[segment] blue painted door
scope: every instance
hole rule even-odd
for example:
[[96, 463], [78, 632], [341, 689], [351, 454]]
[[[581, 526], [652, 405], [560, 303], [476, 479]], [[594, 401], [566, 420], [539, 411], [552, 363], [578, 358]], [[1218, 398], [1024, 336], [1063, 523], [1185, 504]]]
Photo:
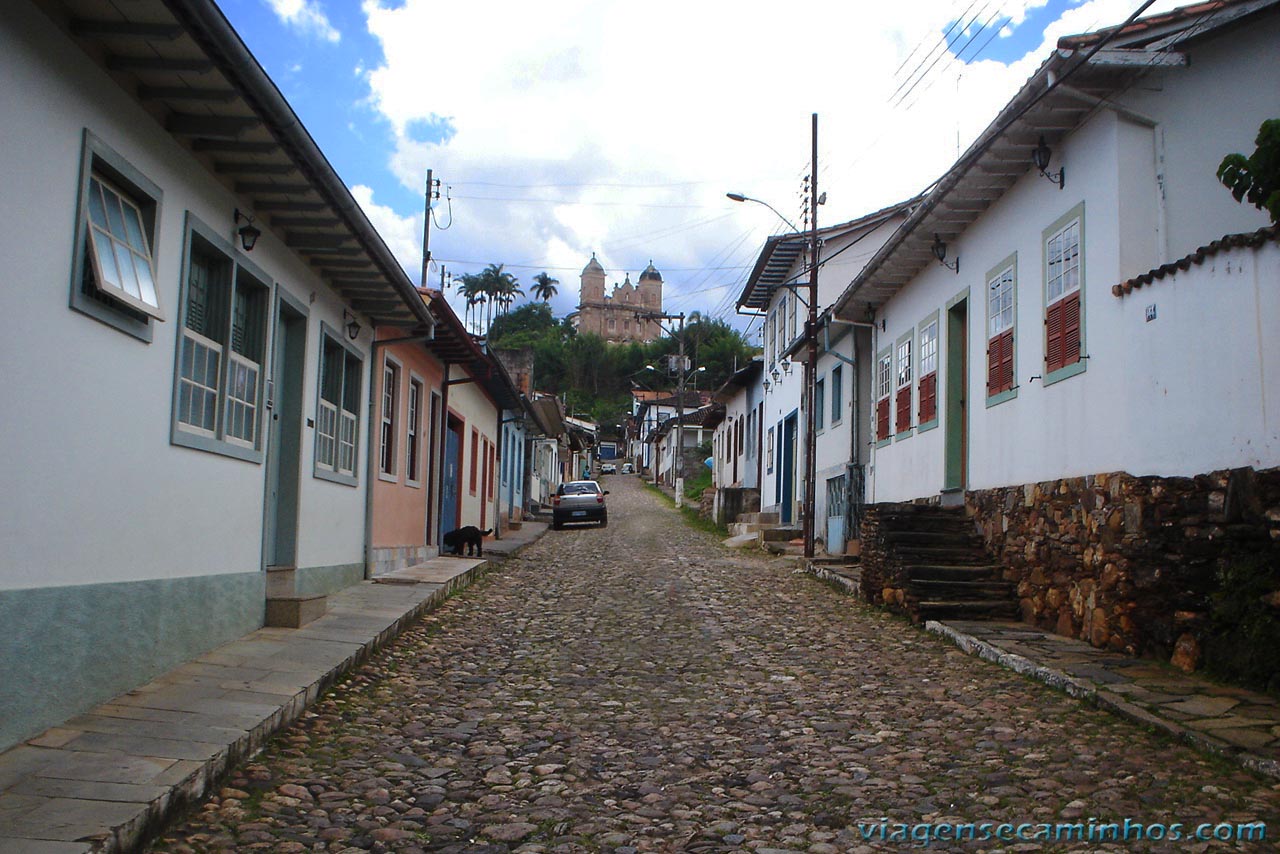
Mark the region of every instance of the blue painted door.
[[455, 426], [451, 425], [446, 429], [441, 501], [441, 534], [457, 529], [458, 490], [460, 477], [460, 451], [461, 437]]

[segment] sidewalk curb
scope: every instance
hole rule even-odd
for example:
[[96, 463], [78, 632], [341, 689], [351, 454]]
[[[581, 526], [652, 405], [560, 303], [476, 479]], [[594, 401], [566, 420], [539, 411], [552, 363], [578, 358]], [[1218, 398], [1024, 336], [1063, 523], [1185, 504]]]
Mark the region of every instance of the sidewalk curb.
[[1073, 697], [1084, 700], [1128, 721], [1160, 731], [1196, 749], [1228, 759], [1260, 775], [1280, 780], [1280, 763], [1235, 747], [1219, 739], [1195, 731], [1152, 713], [1086, 681], [1052, 668], [1037, 664], [1021, 655], [1008, 652], [939, 621], [926, 621], [925, 629], [951, 642], [965, 653], [988, 661], [1062, 691]]

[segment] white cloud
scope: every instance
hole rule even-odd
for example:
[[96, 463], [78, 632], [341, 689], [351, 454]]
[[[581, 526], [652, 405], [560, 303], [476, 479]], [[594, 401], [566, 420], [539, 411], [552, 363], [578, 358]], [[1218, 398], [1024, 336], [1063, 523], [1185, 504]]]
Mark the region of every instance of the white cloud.
[[303, 32], [333, 43], [340, 41], [340, 32], [334, 28], [316, 0], [265, 0], [279, 18], [286, 24]]
[[[395, 145], [389, 166], [404, 187], [420, 193], [427, 167], [453, 189], [454, 224], [448, 232], [433, 232], [433, 254], [461, 273], [492, 261], [566, 268], [551, 271], [563, 284], [553, 306], [562, 313], [576, 302], [577, 274], [594, 250], [615, 280], [638, 272], [652, 258], [665, 277], [667, 298], [718, 288], [680, 301], [681, 310], [730, 309], [745, 271], [712, 269], [750, 265], [764, 237], [780, 228], [776, 216], [758, 205], [736, 205], [723, 196], [730, 189], [768, 200], [795, 222], [799, 220], [801, 181], [809, 167], [811, 112], [820, 113], [820, 188], [830, 196], [820, 215], [825, 224], [850, 219], [918, 192], [944, 172], [1048, 54], [1059, 36], [1120, 22], [1130, 13], [1132, 0], [1086, 0], [1047, 29], [1042, 46], [1011, 66], [981, 58], [965, 66], [943, 51], [928, 55], [957, 9], [954, 0], [922, 0], [909, 4], [843, 4], [798, 0], [785, 9], [757, 0], [728, 5], [655, 0], [647, 5], [571, 0], [554, 4], [443, 4], [422, 0], [363, 0], [370, 31], [385, 55], [367, 68], [371, 105], [391, 126]], [[1047, 0], [1013, 0], [1004, 11], [1016, 24]], [[443, 142], [428, 141], [422, 123], [439, 126], [443, 116], [451, 133]], [[911, 89], [911, 72], [928, 70], [898, 106], [890, 106], [891, 93]], [[561, 205], [512, 199], [562, 199]], [[537, 270], [515, 269], [523, 283]], [[397, 228], [422, 217], [398, 216]]]

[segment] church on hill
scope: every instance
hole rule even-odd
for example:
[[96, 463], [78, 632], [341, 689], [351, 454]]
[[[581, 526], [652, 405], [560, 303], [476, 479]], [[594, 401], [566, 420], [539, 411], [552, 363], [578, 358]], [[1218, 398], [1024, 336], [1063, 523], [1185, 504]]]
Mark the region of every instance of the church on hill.
[[663, 334], [659, 321], [643, 318], [643, 314], [663, 314], [662, 278], [651, 262], [639, 276], [637, 284], [633, 285], [628, 274], [623, 283], [614, 285], [611, 294], [605, 294], [606, 272], [594, 255], [581, 273], [580, 300], [576, 317], [576, 326], [580, 332], [595, 334], [612, 343], [647, 342], [655, 340]]

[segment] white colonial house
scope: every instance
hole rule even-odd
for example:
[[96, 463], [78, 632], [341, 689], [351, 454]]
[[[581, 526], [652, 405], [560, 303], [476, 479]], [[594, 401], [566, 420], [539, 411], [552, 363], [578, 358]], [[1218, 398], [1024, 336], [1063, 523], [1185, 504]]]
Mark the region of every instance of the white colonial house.
[[[1280, 463], [1279, 400], [1265, 393], [1267, 373], [1280, 351], [1268, 328], [1277, 291], [1264, 285], [1273, 247], [1225, 249], [1206, 266], [1183, 265], [1162, 286], [1116, 296], [1112, 289], [1222, 237], [1267, 226], [1265, 214], [1235, 201], [1214, 175], [1225, 153], [1251, 150], [1260, 122], [1280, 114], [1280, 9], [1272, 2], [1233, 2], [1215, 10], [1183, 9], [1116, 35], [1093, 57], [1088, 56], [1109, 30], [1065, 40], [854, 280], [836, 307], [840, 320], [872, 321], [874, 449], [867, 498], [874, 502], [898, 501], [1101, 472], [1174, 475]], [[1050, 181], [1033, 164], [1033, 151], [1042, 143], [1049, 154]], [[946, 267], [933, 256], [933, 246], [944, 246]]]
[[[1254, 206], [1237, 203], [1215, 176], [1224, 154], [1252, 152], [1261, 122], [1280, 116], [1280, 4], [1273, 0], [1230, 0], [1180, 9], [1064, 40], [853, 280], [835, 306], [836, 319], [872, 325], [865, 353], [875, 359], [866, 424], [874, 440], [867, 477], [868, 501], [964, 504], [1028, 621], [1111, 648], [1168, 656], [1177, 646], [1182, 666], [1195, 667], [1202, 643], [1214, 644], [1209, 626], [1217, 560], [1273, 547], [1280, 517], [1280, 372], [1280, 247], [1275, 226]], [[876, 557], [874, 590], [910, 598], [890, 557]]]
[[0, 749], [152, 678], [182, 661], [262, 626], [268, 609], [267, 566], [287, 571], [290, 597], [314, 599], [365, 576], [368, 567], [369, 421], [374, 323], [399, 326], [406, 335], [429, 335], [434, 321], [406, 275], [281, 95], [211, 0], [178, 0], [163, 4], [12, 0], [0, 18], [1, 205], [12, 227], [0, 236], [8, 283], [0, 292], [0, 310], [13, 321], [0, 349], [5, 417], [0, 419], [6, 485], [0, 532]]
[[[737, 301], [738, 313], [762, 315], [763, 372], [758, 406], [762, 448], [761, 510], [778, 513], [783, 525], [801, 525], [805, 468], [804, 453], [806, 424], [803, 365], [809, 277], [808, 250], [809, 234], [786, 233], [767, 240]], [[829, 323], [820, 331], [820, 355], [815, 390], [821, 426], [816, 429], [817, 490], [815, 496], [815, 538], [823, 541], [828, 510], [827, 490], [834, 489], [837, 496], [846, 496], [849, 485], [846, 473], [853, 420], [844, 414], [852, 404], [852, 347], [847, 345], [849, 324]], [[844, 223], [819, 229], [818, 311], [822, 315], [903, 220], [916, 200], [912, 199]], [[836, 420], [830, 419], [834, 400]]]

